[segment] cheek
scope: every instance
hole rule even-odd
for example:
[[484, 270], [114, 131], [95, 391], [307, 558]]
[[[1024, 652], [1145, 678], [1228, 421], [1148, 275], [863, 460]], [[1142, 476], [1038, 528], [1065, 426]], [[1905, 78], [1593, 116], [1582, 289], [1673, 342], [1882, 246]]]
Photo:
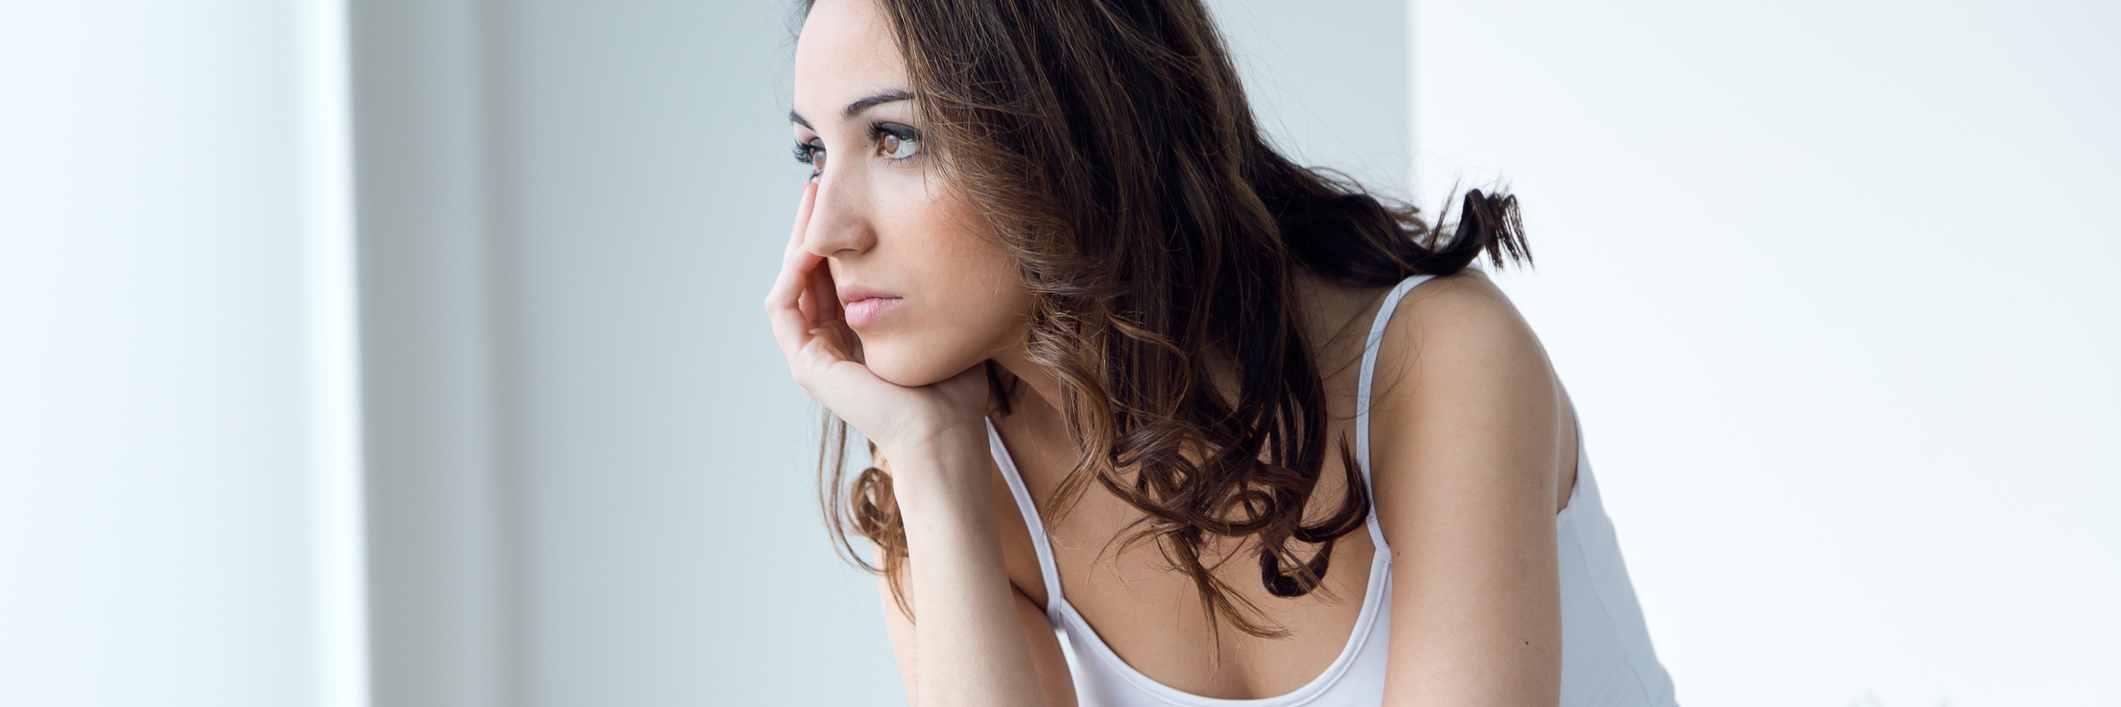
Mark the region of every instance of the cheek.
[[863, 336], [871, 369], [885, 379], [903, 385], [922, 385], [946, 379], [1020, 342], [1032, 299], [1004, 248], [972, 227], [980, 222], [977, 214], [950, 199], [924, 199], [916, 202], [921, 208], [903, 210], [887, 222], [894, 233], [879, 233], [880, 251], [888, 249], [889, 260], [906, 279], [918, 301], [905, 325]]
[[937, 303], [939, 312], [946, 313], [947, 320], [940, 323], [946, 337], [963, 346], [977, 346], [986, 352], [1013, 344], [1013, 330], [1020, 328], [1030, 310], [1030, 295], [1006, 254], [992, 244], [982, 243], [980, 249], [968, 248], [945, 261], [948, 269], [931, 274], [941, 298]]

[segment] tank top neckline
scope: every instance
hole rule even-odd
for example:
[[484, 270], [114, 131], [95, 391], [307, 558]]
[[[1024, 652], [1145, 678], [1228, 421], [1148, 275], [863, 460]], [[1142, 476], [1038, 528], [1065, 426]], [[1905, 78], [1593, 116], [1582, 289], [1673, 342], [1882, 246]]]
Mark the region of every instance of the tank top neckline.
[[[1080, 630], [1094, 657], [1132, 686], [1172, 705], [1214, 707], [1291, 707], [1309, 702], [1333, 687], [1362, 654], [1375, 625], [1389, 608], [1383, 604], [1390, 593], [1391, 549], [1381, 530], [1373, 502], [1365, 524], [1375, 547], [1360, 612], [1349, 639], [1333, 662], [1319, 675], [1291, 692], [1265, 698], [1247, 699], [1210, 698], [1172, 688], [1138, 671], [1111, 649], [1066, 598], [1061, 589], [1057, 569], [1040, 514], [1010, 454], [991, 420], [986, 422], [991, 451], [1029, 528], [1047, 597], [1046, 615], [1055, 625], [1071, 632]], [[1403, 280], [1382, 299], [1365, 342], [1357, 393], [1357, 458], [1365, 488], [1373, 488], [1370, 471], [1369, 412], [1375, 365], [1384, 331], [1399, 301], [1417, 285], [1430, 279], [1431, 275], [1417, 275]]]

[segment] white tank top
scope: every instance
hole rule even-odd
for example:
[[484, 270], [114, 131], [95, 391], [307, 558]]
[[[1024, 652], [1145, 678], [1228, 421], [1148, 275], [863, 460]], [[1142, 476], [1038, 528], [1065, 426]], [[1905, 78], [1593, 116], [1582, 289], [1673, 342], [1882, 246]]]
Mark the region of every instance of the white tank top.
[[[1376, 549], [1360, 614], [1348, 643], [1322, 674], [1290, 693], [1262, 699], [1242, 700], [1208, 698], [1168, 687], [1140, 673], [1114, 653], [1064, 597], [1048, 540], [1037, 510], [1006, 447], [990, 422], [988, 426], [991, 451], [1028, 526], [1049, 600], [1045, 612], [1062, 641], [1080, 707], [1332, 707], [1382, 704], [1390, 629], [1391, 553], [1373, 508], [1366, 523]], [[1566, 507], [1556, 518], [1563, 642], [1560, 706], [1662, 707], [1675, 705], [1672, 683], [1654, 654], [1640, 609], [1623, 563], [1612, 524], [1605, 515], [1582, 441], [1579, 422], [1577, 479]], [[1430, 276], [1418, 275], [1402, 281], [1385, 298], [1369, 332], [1360, 374], [1356, 453], [1366, 485], [1370, 474], [1368, 410], [1377, 351], [1390, 315], [1405, 294]]]

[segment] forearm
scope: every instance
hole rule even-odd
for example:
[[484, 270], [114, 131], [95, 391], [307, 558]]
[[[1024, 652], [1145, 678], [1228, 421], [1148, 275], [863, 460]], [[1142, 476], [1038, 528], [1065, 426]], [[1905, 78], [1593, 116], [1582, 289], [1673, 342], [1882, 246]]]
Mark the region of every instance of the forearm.
[[1016, 599], [1005, 569], [991, 494], [985, 441], [966, 439], [937, 446], [936, 450], [893, 460], [896, 494], [905, 524], [915, 625], [916, 700], [918, 705], [1036, 705], [1042, 700], [1037, 674], [1016, 613]]

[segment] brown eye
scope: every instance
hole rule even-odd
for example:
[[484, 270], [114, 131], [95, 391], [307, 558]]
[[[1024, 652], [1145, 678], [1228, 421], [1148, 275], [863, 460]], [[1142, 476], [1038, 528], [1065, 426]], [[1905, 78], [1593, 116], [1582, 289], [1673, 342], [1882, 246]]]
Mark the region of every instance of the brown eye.
[[917, 139], [910, 136], [899, 134], [893, 131], [883, 131], [877, 138], [877, 145], [882, 156], [892, 159], [907, 159], [918, 153], [919, 143]]
[[821, 144], [814, 140], [806, 143], [800, 142], [794, 146], [794, 159], [800, 163], [810, 166], [810, 177], [813, 181], [820, 177], [823, 170], [826, 153]]

